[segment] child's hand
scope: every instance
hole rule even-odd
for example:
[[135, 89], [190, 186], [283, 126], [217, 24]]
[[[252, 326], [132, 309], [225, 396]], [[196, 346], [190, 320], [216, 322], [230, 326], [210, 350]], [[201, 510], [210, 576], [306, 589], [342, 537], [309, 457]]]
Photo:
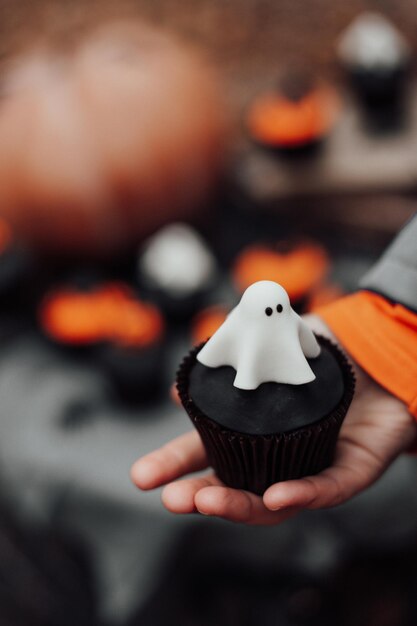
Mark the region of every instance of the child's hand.
[[[181, 476], [207, 468], [208, 464], [204, 448], [196, 431], [181, 436], [137, 461], [132, 468], [132, 480], [139, 488], [146, 490], [166, 485], [162, 495], [163, 505], [173, 513], [187, 513], [198, 512], [248, 524], [277, 524], [303, 508], [314, 509], [334, 506], [349, 499], [375, 482], [398, 455], [414, 444], [417, 436], [417, 425], [403, 403], [381, 388], [360, 369], [356, 367], [357, 385], [355, 395], [341, 430], [333, 465], [318, 475], [274, 484], [260, 497], [245, 491], [237, 490], [224, 486], [213, 473], [200, 477], [193, 477], [178, 481]], [[317, 318], [309, 318], [309, 323], [315, 331], [329, 336], [335, 341], [327, 327]]]

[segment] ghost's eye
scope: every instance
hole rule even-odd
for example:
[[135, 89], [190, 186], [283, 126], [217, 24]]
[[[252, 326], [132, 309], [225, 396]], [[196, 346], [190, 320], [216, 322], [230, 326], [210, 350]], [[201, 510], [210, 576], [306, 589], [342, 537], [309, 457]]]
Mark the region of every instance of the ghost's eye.
[[277, 312], [280, 313], [283, 311], [283, 306], [280, 304], [278, 304], [276, 308]]
[[267, 307], [265, 310], [265, 314], [268, 316], [271, 316], [273, 312], [272, 308], [271, 307]]

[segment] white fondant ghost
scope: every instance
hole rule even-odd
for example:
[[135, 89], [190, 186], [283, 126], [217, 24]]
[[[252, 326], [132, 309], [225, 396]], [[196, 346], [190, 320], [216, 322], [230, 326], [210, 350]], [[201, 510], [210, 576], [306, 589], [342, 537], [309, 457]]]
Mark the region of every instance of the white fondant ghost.
[[410, 47], [401, 32], [385, 17], [381, 14], [373, 12], [365, 12], [357, 16], [354, 20], [342, 34], [338, 44], [338, 53], [341, 60], [348, 65], [360, 65], [366, 68], [390, 68], [407, 61], [411, 54]]
[[233, 386], [249, 391], [255, 389], [264, 382], [273, 382], [299, 385], [313, 381], [315, 376], [305, 357], [314, 358], [320, 354], [320, 347], [312, 331], [291, 307], [288, 295], [282, 286], [272, 281], [259, 281], [247, 288], [243, 295], [239, 304], [231, 311], [226, 320], [200, 351], [197, 356], [198, 361], [209, 367], [231, 366], [237, 371]]
[[164, 227], [149, 240], [139, 261], [139, 269], [151, 282], [160, 286], [175, 296], [184, 296], [212, 282], [217, 270], [214, 257], [199, 234], [188, 225], [181, 223], [174, 223]]

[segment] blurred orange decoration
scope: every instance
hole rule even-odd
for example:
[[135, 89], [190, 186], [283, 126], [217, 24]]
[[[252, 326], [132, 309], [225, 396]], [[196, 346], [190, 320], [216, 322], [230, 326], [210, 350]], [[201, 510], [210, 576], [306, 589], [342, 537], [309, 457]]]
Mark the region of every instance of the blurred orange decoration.
[[255, 141], [272, 148], [295, 148], [317, 142], [323, 139], [334, 125], [339, 109], [339, 100], [334, 89], [323, 83], [314, 84], [309, 82], [302, 85], [297, 84], [306, 81], [295, 76], [292, 84], [274, 92], [265, 93], [257, 98], [249, 109], [246, 121], [249, 133]]
[[340, 285], [332, 283], [326, 283], [323, 285], [318, 287], [313, 293], [309, 299], [308, 306], [308, 311], [314, 311], [320, 307], [331, 303], [335, 301], [344, 295], [344, 291]]
[[227, 118], [216, 75], [194, 50], [147, 26], [133, 22], [119, 22], [100, 26], [69, 50], [59, 51], [40, 44], [10, 64], [2, 84], [2, 105], [0, 115], [0, 207], [22, 236], [40, 248], [65, 253], [78, 252], [96, 254], [116, 251], [148, 234], [169, 219], [186, 217], [204, 200], [222, 166], [227, 126]]
[[200, 311], [195, 317], [192, 322], [191, 335], [192, 333], [192, 341], [193, 345], [197, 345], [205, 341], [214, 334], [225, 320], [228, 313], [226, 309], [220, 306], [212, 306]]
[[164, 330], [164, 324], [163, 319], [157, 308], [147, 303], [140, 302], [134, 295], [132, 291], [123, 285], [116, 283], [109, 283], [98, 287], [90, 292], [83, 292], [67, 289], [57, 291], [49, 295], [42, 304], [40, 311], [40, 320], [44, 332], [55, 341], [70, 345], [84, 345], [107, 341], [126, 346], [144, 347], [160, 339]]
[[246, 248], [237, 258], [233, 270], [233, 278], [237, 288], [241, 293], [252, 283], [261, 280], [271, 280], [280, 283], [287, 291], [291, 300], [296, 301], [305, 297], [323, 280], [329, 269], [329, 260], [326, 252], [320, 245], [308, 242], [304, 242], [294, 246], [285, 253], [265, 246], [254, 246]]

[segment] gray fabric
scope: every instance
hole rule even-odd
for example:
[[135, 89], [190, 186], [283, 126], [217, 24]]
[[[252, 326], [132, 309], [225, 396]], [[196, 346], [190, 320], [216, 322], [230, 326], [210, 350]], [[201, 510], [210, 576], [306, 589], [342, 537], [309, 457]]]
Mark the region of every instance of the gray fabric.
[[391, 300], [402, 304], [409, 308], [417, 310], [417, 213], [413, 218], [398, 235], [379, 260], [365, 275], [360, 282], [360, 288], [377, 292]]
[[[129, 480], [130, 466], [135, 459], [172, 438], [190, 429], [189, 419], [167, 400], [153, 408], [123, 409], [111, 403], [104, 378], [91, 367], [68, 359], [33, 334], [23, 336], [7, 349], [3, 346], [0, 355], [0, 473], [1, 489], [14, 513], [27, 523], [32, 521], [49, 524], [80, 537], [90, 549], [96, 578], [100, 614], [106, 620], [121, 622], [144, 600], [151, 589], [158, 569], [179, 535], [190, 522], [188, 516], [174, 516], [165, 511], [160, 502], [160, 491], [140, 493]], [[79, 416], [75, 422], [67, 418], [75, 414]], [[175, 363], [181, 358], [175, 354]]]
[[[167, 401], [150, 409], [124, 410], [110, 403], [103, 378], [89, 366], [70, 362], [31, 333], [0, 352], [0, 483], [15, 513], [27, 521], [43, 521], [81, 537], [91, 550], [102, 619], [120, 623], [145, 601], [177, 540], [190, 526], [204, 523], [202, 516], [176, 516], [164, 511], [160, 501], [160, 492], [140, 493], [129, 481], [129, 467], [136, 458], [190, 428], [189, 420], [182, 411]], [[354, 500], [334, 510], [309, 512], [275, 528], [239, 527], [211, 519], [206, 523], [220, 535], [214, 545], [221, 545], [222, 553], [241, 561], [250, 560], [255, 568], [281, 562], [288, 566], [299, 566], [315, 575], [328, 573], [344, 554], [365, 544], [368, 549], [409, 545], [414, 537], [417, 512], [417, 491], [415, 487], [417, 459], [405, 456], [398, 460], [375, 486]], [[84, 408], [86, 420], [73, 423], [67, 419], [75, 407]], [[186, 348], [182, 345], [172, 357], [172, 371]]]

